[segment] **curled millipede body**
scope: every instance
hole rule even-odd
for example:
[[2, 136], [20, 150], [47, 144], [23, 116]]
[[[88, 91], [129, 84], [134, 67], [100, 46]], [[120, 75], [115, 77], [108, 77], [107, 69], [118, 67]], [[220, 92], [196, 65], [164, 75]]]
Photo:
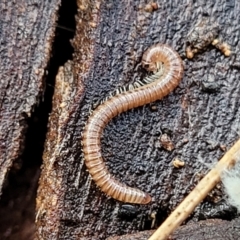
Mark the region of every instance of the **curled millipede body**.
[[142, 64], [145, 69], [154, 72], [154, 74], [130, 85], [117, 90], [114, 95], [109, 98], [101, 104], [93, 111], [88, 120], [85, 128], [83, 132], [83, 137], [82, 141], [83, 151], [86, 166], [90, 174], [98, 187], [105, 193], [111, 197], [120, 201], [131, 203], [146, 204], [151, 201], [151, 197], [146, 193], [138, 189], [129, 187], [115, 179], [109, 172], [103, 160], [100, 145], [100, 139], [103, 129], [110, 120], [117, 115], [132, 108], [144, 105], [162, 98], [171, 92], [179, 83], [182, 78], [183, 72], [183, 66], [182, 61], [177, 52], [176, 52], [169, 46], [162, 44], [156, 44], [147, 49], [143, 55], [142, 60]]

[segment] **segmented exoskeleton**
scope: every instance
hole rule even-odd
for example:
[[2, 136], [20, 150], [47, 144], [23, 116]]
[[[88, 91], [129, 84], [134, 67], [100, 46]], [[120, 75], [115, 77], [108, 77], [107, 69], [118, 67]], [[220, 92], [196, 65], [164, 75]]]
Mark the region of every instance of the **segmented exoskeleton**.
[[167, 45], [161, 44], [156, 44], [147, 49], [143, 55], [142, 60], [143, 67], [154, 74], [140, 81], [134, 83], [115, 92], [115, 95], [110, 97], [94, 110], [88, 120], [85, 128], [83, 132], [83, 137], [82, 142], [85, 161], [86, 166], [90, 174], [98, 187], [105, 193], [113, 198], [124, 202], [142, 204], [146, 204], [151, 201], [151, 197], [146, 193], [138, 189], [129, 187], [115, 179], [109, 172], [104, 162], [101, 152], [100, 143], [100, 139], [103, 129], [110, 120], [117, 115], [132, 108], [144, 105], [162, 98], [171, 92], [179, 83], [182, 78], [183, 72], [183, 66], [182, 61], [177, 52]]

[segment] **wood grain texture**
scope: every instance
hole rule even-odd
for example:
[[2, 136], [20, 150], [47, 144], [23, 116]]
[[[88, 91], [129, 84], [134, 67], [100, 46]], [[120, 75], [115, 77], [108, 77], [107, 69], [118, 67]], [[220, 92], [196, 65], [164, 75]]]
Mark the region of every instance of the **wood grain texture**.
[[0, 2], [0, 70], [0, 195], [6, 177], [15, 160], [20, 157], [24, 147], [25, 131], [27, 127], [26, 121], [31, 115], [34, 108], [40, 101], [44, 90], [44, 77], [51, 50], [51, 46], [54, 35], [57, 17], [57, 12], [60, 0], [46, 1], [39, 1], [35, 0], [27, 1], [23, 0], [17, 1], [6, 1], [4, 0]]
[[[37, 214], [38, 238], [60, 239], [105, 239], [112, 235], [120, 235], [157, 227], [163, 219], [191, 190], [208, 168], [206, 164], [216, 161], [224, 154], [224, 146], [228, 147], [238, 138], [239, 120], [239, 71], [238, 66], [239, 58], [236, 54], [239, 50], [239, 13], [240, 7], [237, 1], [221, 1], [214, 3], [207, 1], [157, 1], [158, 9], [150, 12], [145, 10], [146, 1], [78, 1], [79, 10], [78, 14], [76, 35], [73, 41], [75, 52], [73, 60], [60, 70], [53, 102], [53, 111], [50, 117], [48, 139], [45, 147], [44, 162], [38, 197]], [[81, 156], [81, 133], [88, 118], [88, 113], [93, 103], [103, 98], [110, 92], [119, 87], [143, 77], [147, 74], [140, 65], [142, 54], [151, 45], [158, 42], [166, 43], [179, 52], [184, 62], [185, 74], [179, 87], [161, 101], [125, 113], [113, 119], [105, 129], [101, 143], [109, 171], [126, 184], [142, 189], [151, 194], [153, 201], [147, 206], [132, 206], [123, 211], [124, 205], [108, 198], [92, 183]], [[211, 46], [191, 60], [185, 58], [185, 42], [188, 31], [202, 16], [208, 14], [212, 21], [218, 21], [221, 26], [221, 36], [234, 49], [233, 53], [228, 59], [219, 51]], [[160, 144], [160, 136], [167, 133], [176, 146], [172, 151], [165, 151]], [[171, 162], [176, 156], [186, 163], [183, 168], [174, 169]], [[208, 199], [211, 203], [222, 197], [221, 191], [215, 190]]]

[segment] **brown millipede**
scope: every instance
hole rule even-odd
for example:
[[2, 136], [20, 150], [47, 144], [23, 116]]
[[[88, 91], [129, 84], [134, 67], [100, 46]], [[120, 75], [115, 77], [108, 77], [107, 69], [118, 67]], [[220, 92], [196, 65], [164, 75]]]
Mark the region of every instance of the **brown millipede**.
[[162, 98], [171, 92], [179, 83], [182, 78], [183, 72], [183, 66], [182, 61], [177, 52], [167, 45], [161, 44], [155, 44], [145, 51], [142, 58], [142, 66], [146, 69], [155, 73], [152, 76], [144, 78], [142, 81], [138, 81], [132, 84], [122, 88], [116, 91], [114, 96], [112, 96], [101, 104], [93, 111], [88, 120], [85, 128], [83, 132], [82, 144], [86, 167], [98, 187], [105, 193], [111, 197], [120, 201], [131, 203], [146, 204], [151, 201], [151, 197], [146, 193], [138, 189], [129, 187], [115, 179], [109, 172], [103, 160], [100, 145], [100, 137], [106, 124], [114, 117], [119, 114], [132, 108], [144, 105]]

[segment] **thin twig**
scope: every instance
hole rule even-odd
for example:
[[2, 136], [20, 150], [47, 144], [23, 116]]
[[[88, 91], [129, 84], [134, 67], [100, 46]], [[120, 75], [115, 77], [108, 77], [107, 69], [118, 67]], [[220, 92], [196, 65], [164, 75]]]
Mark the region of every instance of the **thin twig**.
[[231, 148], [214, 167], [198, 184], [192, 191], [174, 211], [170, 215], [165, 221], [154, 233], [148, 240], [166, 240], [171, 233], [192, 213], [195, 208], [208, 194], [215, 186], [220, 180], [220, 177], [223, 170], [233, 167], [236, 161], [236, 158], [239, 159], [238, 155], [240, 150], [240, 138]]

